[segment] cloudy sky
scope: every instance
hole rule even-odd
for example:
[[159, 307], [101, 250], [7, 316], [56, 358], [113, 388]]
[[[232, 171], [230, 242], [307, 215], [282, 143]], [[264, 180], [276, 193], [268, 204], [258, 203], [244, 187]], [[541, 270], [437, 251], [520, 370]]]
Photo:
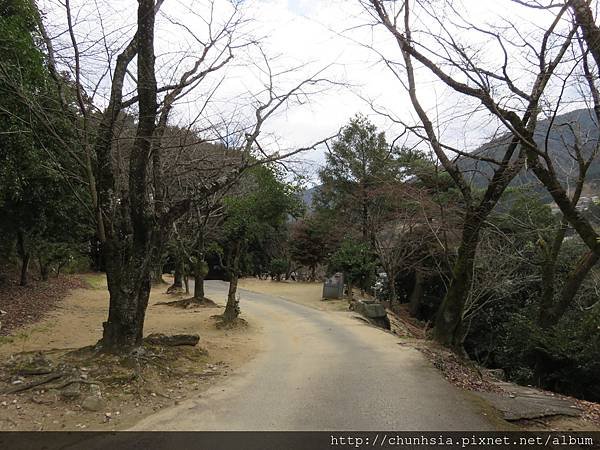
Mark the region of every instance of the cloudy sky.
[[[260, 0], [246, 3], [252, 5], [249, 9], [259, 28], [268, 37], [265, 41], [272, 54], [285, 55], [284, 61], [308, 62], [314, 67], [330, 66], [327, 72], [333, 80], [347, 83], [345, 87], [334, 88], [313, 98], [308, 105], [292, 108], [270, 124], [291, 145], [305, 145], [334, 132], [356, 113], [367, 115], [392, 139], [403, 130], [373, 110], [372, 105], [411, 124], [418, 123], [405, 89], [382, 63], [381, 58], [370, 46], [398, 62], [401, 58], [395, 42], [381, 27], [375, 30], [370, 26], [372, 19], [358, 0]], [[434, 117], [439, 117], [438, 130], [448, 144], [467, 150], [472, 150], [491, 137], [497, 129], [497, 123], [490, 121], [487, 114], [455, 120], [465, 109], [472, 110], [474, 105], [456, 95], [427, 71], [418, 69], [420, 99]], [[512, 21], [521, 25], [521, 30], [530, 34], [533, 43], [537, 27], [543, 27], [553, 19], [553, 15], [521, 7], [508, 0], [483, 1], [475, 0], [454, 0], [453, 5], [473, 23], [483, 27]], [[500, 49], [494, 42], [484, 43], [481, 35], [472, 36], [457, 29], [457, 39], [480, 48], [486, 55], [479, 58], [487, 67], [498, 70], [501, 57]], [[531, 74], [517, 73], [519, 64], [528, 65], [515, 56], [513, 74], [526, 90], [532, 79]], [[415, 28], [436, 27], [431, 17], [423, 16], [416, 19]], [[445, 0], [433, 0], [439, 7], [440, 16], [449, 13]], [[318, 163], [323, 162], [323, 153], [316, 151], [307, 157]]]
[[[257, 47], [243, 44], [257, 37], [275, 75], [277, 92], [285, 91], [303, 79], [323, 70], [318, 76], [333, 81], [312, 89], [317, 93], [302, 99], [301, 104], [290, 104], [267, 122], [261, 142], [264, 148], [287, 150], [308, 145], [334, 133], [357, 113], [368, 115], [392, 140], [402, 129], [372, 109], [372, 105], [408, 123], [417, 123], [403, 86], [381, 62], [381, 58], [370, 46], [392, 59], [401, 60], [397, 47], [386, 32], [367, 26], [373, 21], [358, 0], [242, 0], [240, 16], [246, 20], [239, 27], [235, 43], [243, 47], [234, 50], [235, 58], [227, 67], [208, 79], [178, 105], [176, 120], [185, 123], [201, 111], [213, 124], [226, 117], [252, 117], [252, 106], [265, 97], [266, 66]], [[71, 0], [76, 35], [82, 50], [88, 92], [96, 91], [96, 104], [102, 104], [109, 78], [107, 64], [135, 29], [136, 2], [132, 0]], [[163, 82], [175, 79], [192, 64], [201, 47], [197, 42], [207, 34], [206, 20], [212, 13], [214, 29], [231, 15], [232, 9], [228, 0], [214, 0], [214, 9], [209, 9], [209, 0], [164, 0], [156, 32], [157, 64]], [[438, 131], [447, 143], [468, 150], [474, 149], [493, 134], [497, 125], [484, 116], [470, 115], [459, 120], [445, 120], [477, 106], [456, 96], [423, 69], [417, 72], [421, 101], [437, 121]], [[454, 6], [468, 12], [469, 20], [482, 26], [502, 23], [503, 18], [522, 25], [532, 37], [552, 16], [516, 6], [509, 0], [486, 1], [470, 0], [454, 0]], [[47, 23], [58, 43], [57, 47], [66, 64], [72, 56], [67, 33], [63, 0], [45, 0], [41, 2]], [[469, 42], [470, 34], [456, 33], [468, 44], [480, 46], [478, 57], [488, 67], [498, 71], [500, 57], [499, 48], [491, 43]], [[314, 171], [324, 161], [322, 148], [302, 156]], [[532, 75], [518, 68], [527, 62], [515, 61], [515, 78], [526, 89]], [[436, 27], [435, 17], [417, 17], [417, 27]], [[446, 0], [433, 0], [440, 17], [445, 17]], [[210, 106], [202, 108], [210, 95]]]

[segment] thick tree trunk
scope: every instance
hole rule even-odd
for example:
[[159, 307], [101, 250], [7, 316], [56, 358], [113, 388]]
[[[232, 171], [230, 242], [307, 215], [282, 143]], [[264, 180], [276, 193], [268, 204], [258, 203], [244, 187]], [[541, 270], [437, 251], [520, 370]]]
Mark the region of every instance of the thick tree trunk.
[[109, 316], [107, 321], [103, 324], [104, 328], [103, 337], [100, 343], [103, 350], [113, 352], [125, 352], [142, 344], [144, 321], [151, 287], [150, 274], [148, 270], [140, 274], [134, 269], [130, 271], [123, 267], [118, 273], [113, 272], [120, 269], [114, 266], [107, 274], [110, 296]]
[[194, 278], [195, 279], [194, 286], [194, 298], [198, 300], [201, 300], [205, 298], [204, 277], [201, 271], [196, 271]]
[[144, 320], [151, 287], [151, 279], [149, 265], [149, 255], [141, 251], [135, 254], [135, 248], [120, 248], [120, 242], [112, 240], [105, 243], [104, 248], [104, 258], [106, 266], [107, 283], [110, 296], [108, 320], [102, 324], [104, 328], [103, 336], [99, 343], [100, 348], [104, 351], [118, 353], [126, 352], [142, 344]]
[[98, 230], [100, 238], [103, 242], [103, 252], [110, 298], [108, 319], [104, 324], [103, 338], [99, 343], [104, 351], [123, 352], [142, 344], [144, 320], [151, 286], [150, 268], [152, 252], [152, 233], [158, 231], [154, 219], [148, 216], [149, 206], [148, 185], [147, 178], [157, 111], [157, 87], [155, 74], [154, 27], [156, 10], [154, 0], [138, 0], [137, 31], [134, 47], [130, 46], [118, 57], [111, 92], [111, 101], [103, 119], [97, 142], [100, 194], [100, 207], [109, 211], [113, 208], [114, 178], [110, 156], [114, 121], [119, 111], [124, 75], [127, 70], [127, 64], [133, 57], [137, 46], [137, 83], [139, 120], [130, 156], [128, 176], [128, 193], [122, 200], [119, 207], [124, 208], [123, 221], [114, 223], [112, 227], [104, 227], [104, 218], [99, 208]]
[[463, 332], [462, 321], [464, 308], [470, 287], [473, 267], [480, 234], [481, 220], [476, 216], [467, 214], [463, 228], [462, 240], [458, 250], [458, 256], [453, 268], [452, 278], [448, 290], [438, 311], [435, 322], [434, 335], [435, 339], [442, 344], [462, 353]]

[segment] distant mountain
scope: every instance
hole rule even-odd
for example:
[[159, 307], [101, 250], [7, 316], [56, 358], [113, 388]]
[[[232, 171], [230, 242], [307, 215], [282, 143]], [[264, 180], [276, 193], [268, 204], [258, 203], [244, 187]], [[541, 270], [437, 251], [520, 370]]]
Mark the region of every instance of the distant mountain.
[[306, 190], [305, 190], [301, 192], [302, 200], [306, 206], [309, 211], [312, 211], [314, 208], [313, 201], [314, 203], [314, 197], [318, 192], [321, 186], [319, 185], [318, 185]]
[[[559, 178], [565, 187], [572, 186], [578, 175], [578, 168], [575, 159], [569, 155], [574, 151], [575, 138], [573, 131], [577, 134], [584, 156], [589, 156], [598, 143], [598, 137], [599, 131], [593, 110], [580, 109], [555, 117], [554, 121], [543, 120], [538, 123], [534, 137], [537, 144], [543, 149], [547, 146]], [[462, 157], [458, 160], [458, 164], [467, 179], [474, 187], [483, 188], [487, 186], [495, 167], [490, 163], [467, 157]], [[553, 200], [532, 172], [524, 169], [512, 180], [511, 187], [526, 186], [539, 194], [547, 203]], [[483, 145], [472, 153], [480, 156], [500, 160], [503, 156], [511, 136], [506, 134]], [[584, 189], [584, 195], [598, 195], [600, 191], [600, 154], [588, 169], [586, 185]], [[314, 197], [322, 186], [318, 185], [301, 192], [302, 199], [310, 211], [314, 209]]]
[[[589, 156], [598, 143], [598, 128], [593, 111], [586, 109], [580, 109], [556, 117], [553, 122], [545, 120], [539, 122], [534, 136], [535, 141], [541, 148], [545, 149], [547, 144], [548, 151], [551, 156], [559, 178], [565, 186], [575, 181], [578, 175], [577, 161], [569, 154], [573, 154], [576, 140], [573, 133], [577, 134], [584, 156]], [[494, 166], [490, 163], [480, 161], [463, 156], [458, 163], [462, 171], [467, 175], [467, 179], [476, 187], [486, 187], [492, 175]], [[511, 137], [507, 134], [484, 145], [472, 153], [498, 160], [502, 158]], [[541, 193], [550, 200], [549, 196], [539, 182], [533, 173], [524, 169], [512, 182], [511, 186], [531, 185], [532, 189]], [[588, 172], [586, 186], [596, 192], [600, 183], [600, 157], [592, 163]]]

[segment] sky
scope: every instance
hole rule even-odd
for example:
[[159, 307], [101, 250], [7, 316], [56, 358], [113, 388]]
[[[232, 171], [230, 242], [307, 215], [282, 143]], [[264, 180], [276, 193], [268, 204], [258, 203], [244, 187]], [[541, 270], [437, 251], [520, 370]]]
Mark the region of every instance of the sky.
[[[356, 113], [367, 115], [392, 140], [404, 130], [380, 113], [384, 112], [411, 124], [418, 122], [403, 86], [381, 62], [381, 57], [370, 46], [394, 60], [400, 60], [399, 50], [388, 32], [368, 26], [372, 20], [357, 0], [238, 0], [244, 21], [238, 28], [233, 60], [179, 103], [173, 120], [182, 124], [199, 115], [205, 119], [198, 127], [227, 120], [251, 121], [256, 100], [264, 100], [264, 83], [268, 80], [263, 53], [273, 73], [283, 73], [275, 78], [275, 85], [279, 92], [285, 91], [300, 81], [320, 71], [319, 77], [330, 81], [321, 84], [299, 103], [289, 104], [267, 121], [260, 139], [261, 146], [269, 151], [285, 151], [307, 146], [335, 133]], [[96, 92], [96, 103], [101, 105], [105, 99], [109, 77], [106, 60], [114, 59], [117, 49], [133, 32], [137, 2], [132, 0], [71, 0], [77, 38], [82, 49], [88, 92]], [[199, 42], [207, 33], [206, 19], [212, 14], [214, 28], [230, 16], [232, 9], [228, 0], [215, 0], [213, 9], [208, 8], [209, 0], [164, 0], [156, 32], [157, 66], [160, 75], [159, 84], [175, 79], [192, 64], [201, 49]], [[467, 151], [475, 149], [494, 134], [498, 126], [484, 114], [461, 114], [478, 108], [473, 103], [457, 96], [425, 70], [417, 69], [419, 95], [427, 110], [436, 120], [437, 130], [446, 142]], [[470, 20], [482, 26], [501, 23], [501, 16], [522, 24], [527, 33], [535, 33], [536, 27], [549, 21], [548, 15], [518, 7], [509, 0], [486, 1], [470, 0], [455, 0], [454, 4], [469, 11]], [[65, 28], [63, 0], [42, 0], [41, 6], [46, 15], [46, 23], [58, 42], [57, 49], [67, 63], [72, 54]], [[468, 45], [480, 46], [481, 52], [476, 55], [486, 67], [498, 70], [501, 57], [498, 46], [472, 39], [472, 33], [456, 33]], [[324, 147], [302, 154], [306, 169], [313, 178], [324, 161]], [[526, 88], [532, 75], [518, 68], [528, 63], [516, 57], [514, 77]], [[435, 17], [417, 17], [415, 27], [436, 27]], [[432, 0], [439, 8], [440, 17], [444, 15], [446, 0]], [[261, 54], [257, 46], [245, 44], [259, 38]]]

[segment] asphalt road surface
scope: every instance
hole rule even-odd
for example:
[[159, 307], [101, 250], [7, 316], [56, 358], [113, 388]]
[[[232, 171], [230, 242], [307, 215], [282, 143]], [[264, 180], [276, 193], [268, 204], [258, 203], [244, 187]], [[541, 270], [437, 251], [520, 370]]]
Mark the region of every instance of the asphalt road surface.
[[[353, 317], [351, 313], [318, 311], [281, 298], [240, 290], [242, 312], [264, 329], [264, 349], [256, 358], [196, 398], [189, 400], [144, 419], [133, 429], [138, 430], [274, 430], [292, 431], [307, 430], [394, 430], [444, 431], [449, 430], [471, 431], [496, 429], [490, 413], [473, 395], [455, 388], [415, 350], [399, 344], [400, 338], [370, 326]], [[227, 283], [211, 281], [207, 283], [207, 296], [216, 300], [225, 299]]]

